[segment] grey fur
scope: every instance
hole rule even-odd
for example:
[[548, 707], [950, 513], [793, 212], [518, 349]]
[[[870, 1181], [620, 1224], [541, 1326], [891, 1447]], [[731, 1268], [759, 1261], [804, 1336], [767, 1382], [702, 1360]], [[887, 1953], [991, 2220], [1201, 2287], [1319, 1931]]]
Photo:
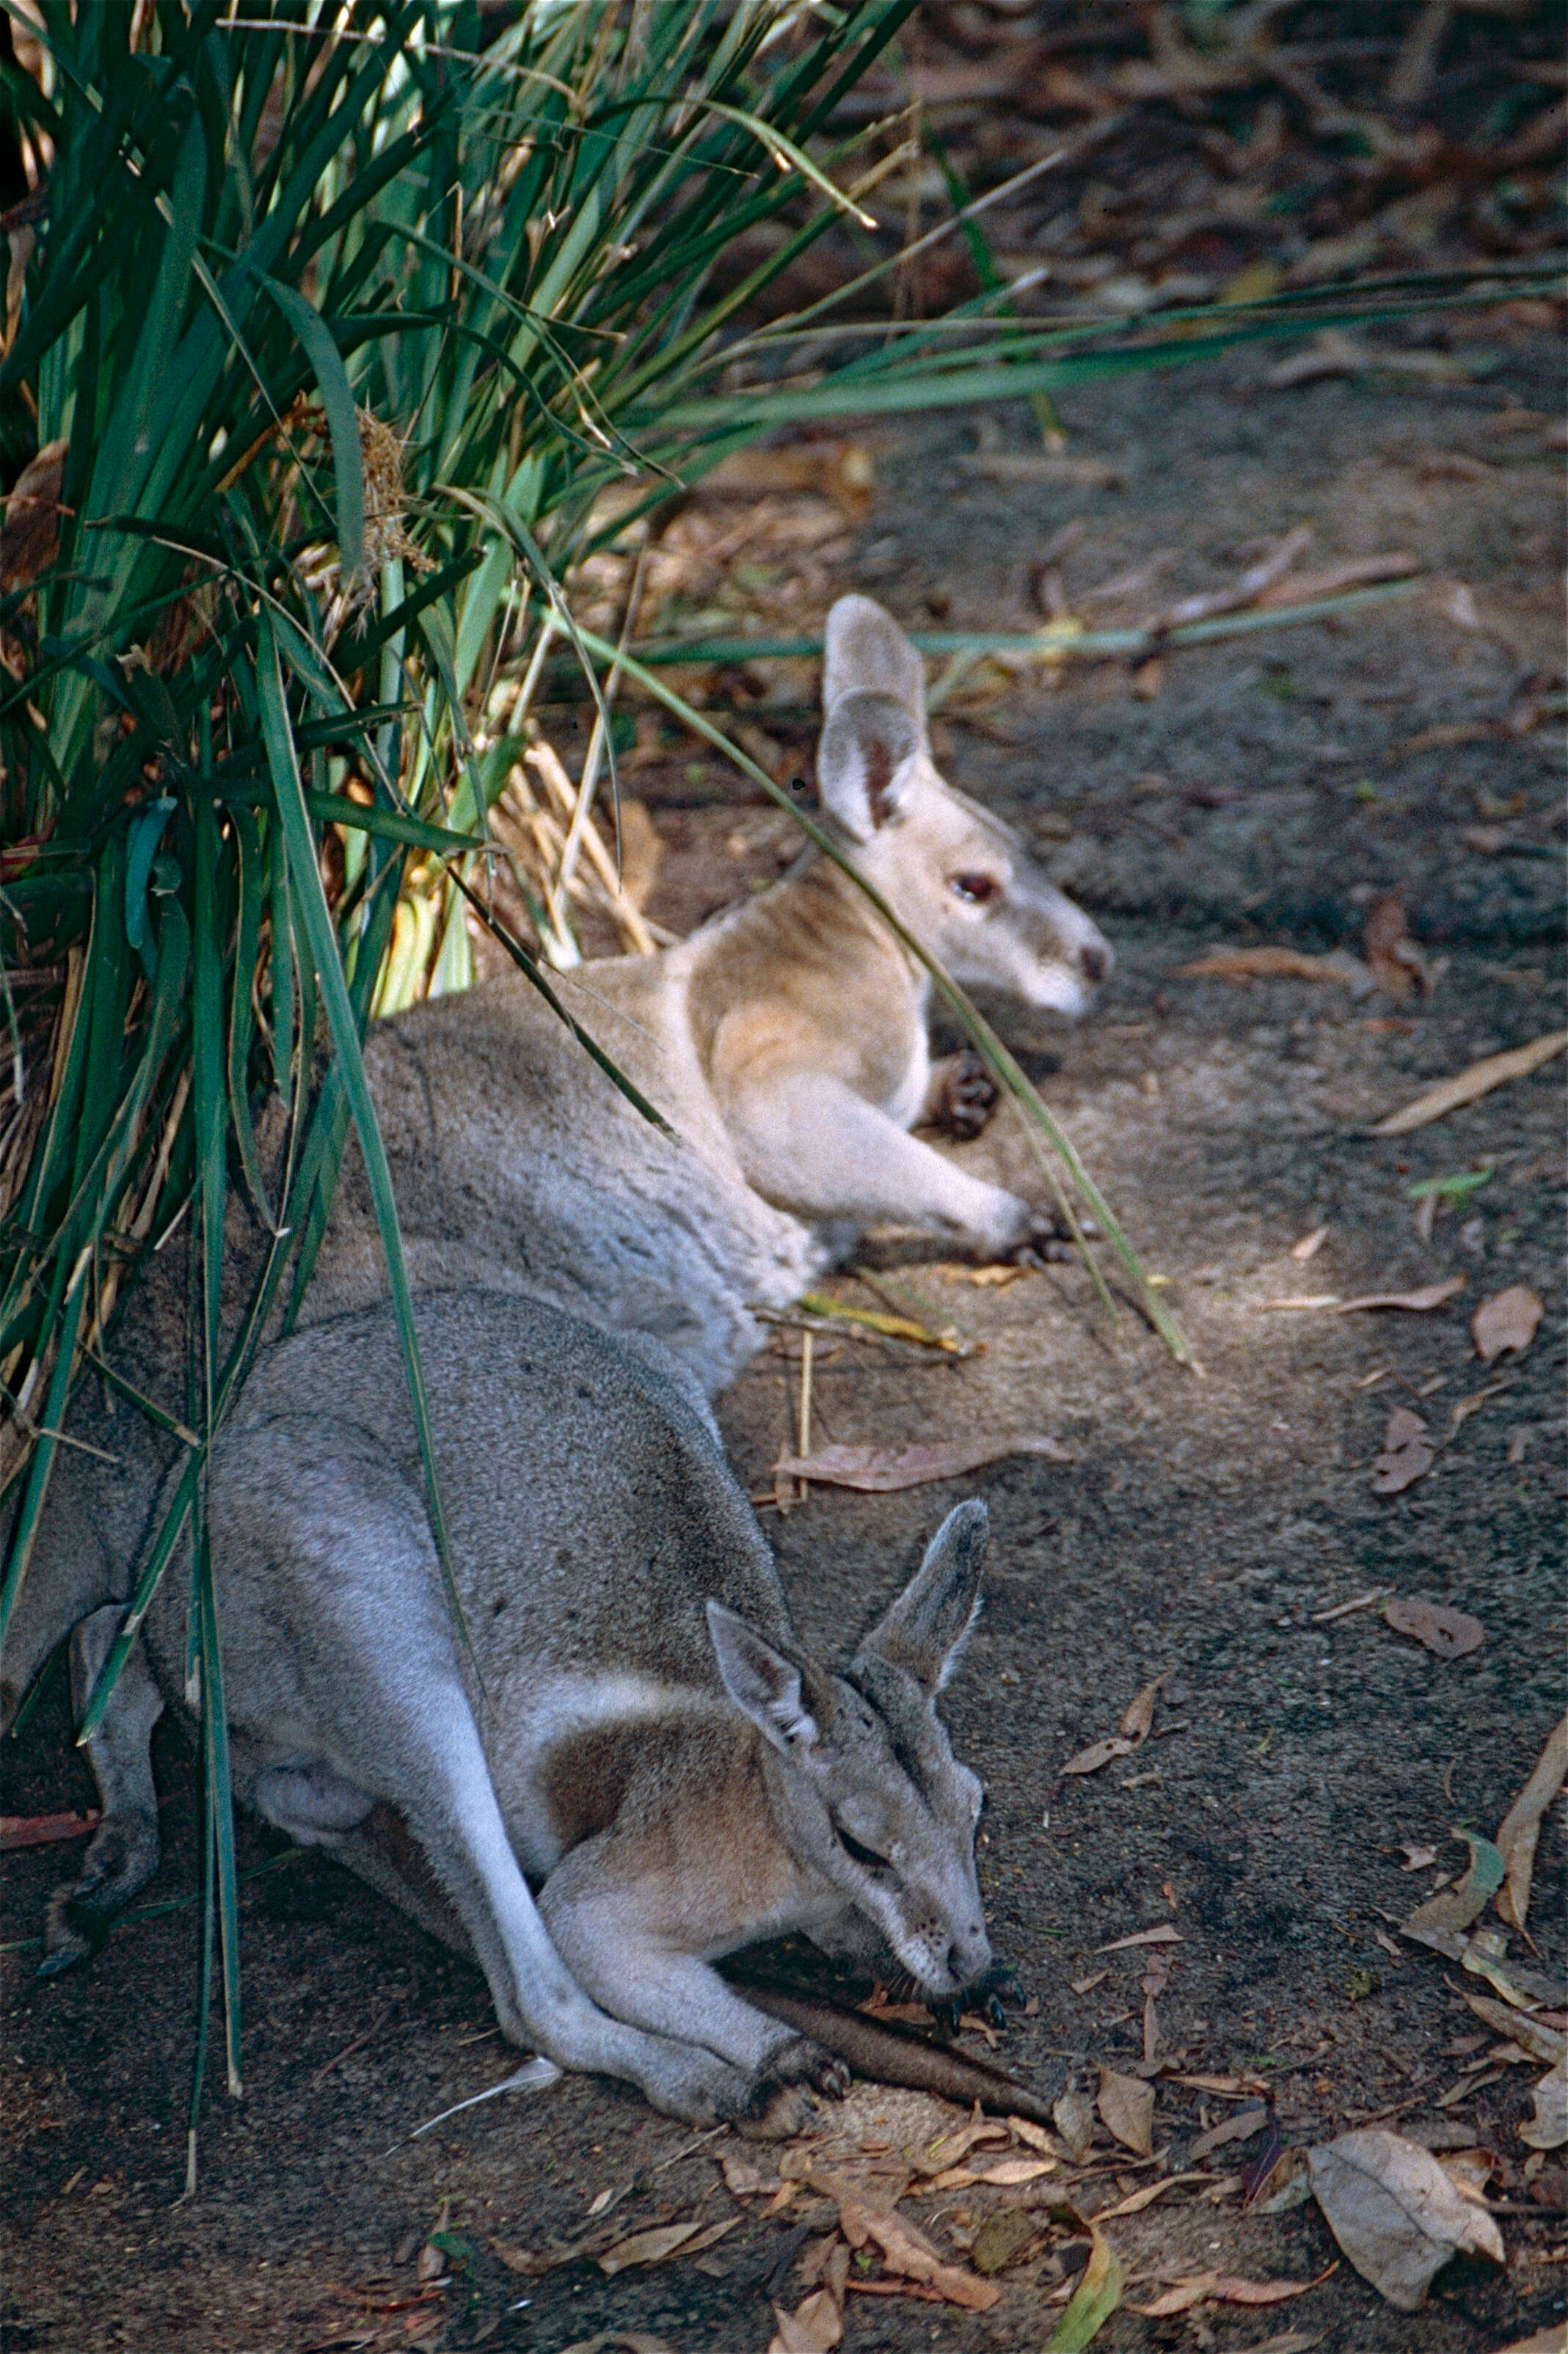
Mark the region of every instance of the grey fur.
[[[980, 1785], [954, 1757], [931, 1697], [973, 1614], [983, 1553], [983, 1506], [962, 1505], [937, 1535], [921, 1572], [840, 1673], [813, 1659], [796, 1635], [771, 1555], [688, 1375], [646, 1347], [634, 1355], [543, 1303], [476, 1293], [427, 1296], [416, 1310], [453, 1564], [472, 1653], [457, 1638], [436, 1558], [392, 1315], [379, 1309], [314, 1327], [264, 1352], [211, 1458], [208, 1505], [236, 1789], [244, 1801], [303, 1843], [323, 1846], [478, 1958], [505, 2034], [563, 2064], [628, 2078], [665, 2112], [699, 2123], [758, 2112], [785, 2084], [842, 2091], [842, 2065], [742, 2000], [708, 1965], [756, 1937], [800, 1930], [838, 1952], [888, 1949], [933, 1996], [948, 1996], [982, 1976], [991, 1962], [972, 1854]], [[80, 1959], [157, 1863], [147, 1736], [164, 1701], [185, 1714], [187, 1570], [175, 1554], [90, 1755], [106, 1808], [80, 1882], [51, 1908], [49, 1961]], [[79, 1705], [122, 1616], [111, 1606], [77, 1632]], [[408, 1829], [437, 1885], [428, 1889], [377, 1829], [388, 1808]], [[45, 1576], [90, 1534], [54, 1515], [45, 1533]], [[128, 1593], [134, 1554], [116, 1564], [115, 1591]]]

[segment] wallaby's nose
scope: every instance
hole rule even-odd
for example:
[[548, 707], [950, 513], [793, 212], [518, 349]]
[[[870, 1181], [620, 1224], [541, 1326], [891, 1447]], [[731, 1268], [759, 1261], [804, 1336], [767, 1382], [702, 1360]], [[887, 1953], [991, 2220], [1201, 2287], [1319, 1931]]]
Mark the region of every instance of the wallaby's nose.
[[1078, 960], [1081, 970], [1086, 981], [1092, 985], [1098, 985], [1107, 977], [1112, 962], [1111, 950], [1103, 944], [1087, 944], [1080, 949]]

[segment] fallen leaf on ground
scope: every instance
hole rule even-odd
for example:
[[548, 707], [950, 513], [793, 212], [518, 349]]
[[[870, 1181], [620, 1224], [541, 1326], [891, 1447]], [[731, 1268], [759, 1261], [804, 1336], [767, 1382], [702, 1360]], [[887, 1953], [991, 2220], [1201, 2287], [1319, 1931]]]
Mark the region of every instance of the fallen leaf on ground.
[[1086, 2094], [1070, 2090], [1058, 2098], [1053, 2108], [1053, 2118], [1075, 2164], [1087, 2155], [1092, 2143], [1095, 2121], [1095, 2105]]
[[1131, 1754], [1146, 1738], [1151, 1727], [1155, 1700], [1170, 1674], [1167, 1670], [1141, 1688], [1124, 1712], [1118, 1734], [1103, 1738], [1076, 1754], [1059, 1769], [1063, 1775], [1081, 1776], [1094, 1773], [1113, 1760]]
[[1362, 1296], [1339, 1303], [1338, 1311], [1342, 1314], [1372, 1310], [1398, 1310], [1413, 1312], [1428, 1312], [1442, 1306], [1466, 1288], [1468, 1278], [1459, 1274], [1419, 1288], [1404, 1292], [1386, 1292]]
[[1039, 2156], [1030, 2158], [1010, 2158], [975, 2168], [975, 2179], [978, 2182], [1001, 2187], [1012, 2187], [1031, 2182], [1054, 2170], [1058, 2163], [1054, 2156]]
[[1155, 1700], [1169, 1675], [1169, 1670], [1152, 1680], [1140, 1690], [1125, 1712], [1120, 1729], [1123, 1735], [1139, 1744], [1146, 1738], [1151, 1727]]
[[1267, 2125], [1270, 2114], [1266, 2106], [1260, 2105], [1255, 2107], [1239, 2110], [1200, 2136], [1192, 2144], [1189, 2156], [1195, 2160], [1231, 2142], [1245, 2141], [1253, 2137]]
[[931, 1265], [929, 1271], [947, 1279], [964, 1282], [977, 1288], [1004, 1288], [1036, 1272], [1035, 1268], [1026, 1264], [1008, 1263], [971, 1266], [962, 1263], [938, 1262]]
[[1471, 1331], [1478, 1357], [1488, 1365], [1504, 1352], [1522, 1352], [1530, 1347], [1543, 1313], [1543, 1302], [1527, 1285], [1514, 1285], [1479, 1304], [1471, 1318]]
[[1280, 977], [1335, 982], [1355, 993], [1356, 977], [1351, 964], [1285, 948], [1266, 946], [1213, 951], [1175, 969], [1172, 978], [1214, 978], [1234, 980]]
[[1131, 1934], [1095, 1950], [1097, 1956], [1135, 1947], [1167, 1945], [1183, 1942], [1181, 1932], [1169, 1923], [1163, 1923], [1145, 1930]]
[[1044, 2155], [1057, 2158], [1060, 2154], [1049, 2135], [1039, 2126], [1022, 2118], [1014, 2116], [1006, 2120], [1014, 2137]]
[[1173, 2188], [1200, 2182], [1212, 2187], [1215, 2178], [1202, 2171], [1190, 2171], [1163, 2178], [1145, 2185], [1110, 2207], [1097, 2211], [1094, 2219], [1097, 2224], [1140, 2212]]
[[1485, 1639], [1485, 1629], [1480, 1622], [1462, 1612], [1416, 1597], [1394, 1596], [1384, 1605], [1384, 1619], [1396, 1632], [1412, 1638], [1438, 1657], [1446, 1660], [1465, 1656], [1480, 1648]]
[[612, 2330], [599, 2333], [588, 2338], [579, 2340], [562, 2349], [562, 2354], [677, 2354], [668, 2341], [646, 2332]]
[[775, 2169], [759, 2168], [750, 2157], [740, 2151], [725, 2150], [719, 2154], [718, 2160], [726, 2188], [736, 2197], [776, 2192], [779, 2186], [779, 2177]]
[[1056, 482], [1092, 488], [1118, 488], [1122, 483], [1125, 470], [1112, 463], [1088, 456], [1061, 455], [1037, 451], [1001, 451], [961, 453], [955, 461], [959, 471], [1003, 484], [1044, 482]]
[[841, 2343], [843, 2332], [840, 2304], [825, 2287], [810, 2293], [791, 2315], [775, 2303], [773, 2309], [777, 2327], [767, 2354], [829, 2354]]
[[0, 1816], [0, 1852], [79, 1839], [94, 1830], [101, 1819], [98, 1809], [80, 1814], [64, 1812], [22, 1817]]
[[1293, 573], [1265, 589], [1255, 601], [1259, 608], [1267, 609], [1324, 599], [1353, 588], [1405, 577], [1422, 570], [1418, 557], [1400, 551], [1353, 558], [1313, 572]]
[[1075, 1460], [1075, 1453], [1054, 1439], [1039, 1434], [922, 1445], [903, 1449], [836, 1444], [808, 1457], [785, 1456], [775, 1468], [780, 1476], [869, 1492], [890, 1492], [961, 1475], [1010, 1456], [1029, 1455], [1065, 1464]]
[[1210, 2272], [1182, 2279], [1152, 2304], [1136, 2309], [1146, 2317], [1165, 2317], [1185, 2312], [1202, 2301], [1211, 2300], [1258, 2307], [1286, 2301], [1308, 2292], [1329, 2278], [1336, 2267], [1330, 2265], [1326, 2272], [1307, 2282], [1286, 2280], [1254, 2282]]
[[1504, 2264], [1505, 2249], [1494, 2219], [1458, 2191], [1432, 2153], [1413, 2141], [1383, 2129], [1362, 2129], [1308, 2149], [1312, 2190], [1337, 2241], [1352, 2265], [1390, 2303], [1404, 2312], [1420, 2309], [1433, 2276], [1458, 2253], [1471, 2253]]
[[1426, 1092], [1375, 1125], [1370, 1133], [1383, 1137], [1402, 1136], [1482, 1097], [1498, 1087], [1531, 1075], [1568, 1047], [1568, 1031], [1546, 1034], [1520, 1048], [1485, 1057]]
[[600, 2270], [611, 2275], [625, 2268], [652, 2265], [663, 2260], [694, 2240], [701, 2228], [694, 2220], [639, 2232], [605, 2252], [597, 2258]]
[[1071, 1981], [1072, 1991], [1081, 1998], [1106, 1980], [1109, 1974], [1108, 1970], [1101, 1970], [1082, 1978]]
[[1496, 1911], [1510, 1926], [1523, 1929], [1528, 1913], [1534, 1858], [1541, 1821], [1568, 1776], [1568, 1718], [1566, 1714], [1551, 1734], [1532, 1773], [1499, 1827], [1495, 1843], [1504, 1861], [1505, 1885], [1497, 1897]]
[[1496, 2033], [1517, 2043], [1529, 2056], [1552, 2068], [1568, 2057], [1568, 2036], [1530, 2014], [1487, 1998], [1466, 1993], [1464, 1999], [1469, 2008]]
[[1460, 1832], [1471, 1849], [1471, 1862], [1462, 1880], [1455, 1887], [1446, 1888], [1421, 1905], [1401, 1925], [1403, 1933], [1417, 1935], [1436, 1930], [1455, 1934], [1470, 1926], [1504, 1881], [1503, 1859], [1495, 1845], [1468, 1832]]
[[1499, 2350], [1499, 2354], [1568, 2354], [1568, 2327], [1559, 2323], [1533, 2333], [1529, 2338], [1511, 2342], [1509, 2346]]
[[1097, 1772], [1112, 1760], [1130, 1755], [1139, 1744], [1122, 1735], [1104, 1737], [1078, 1753], [1059, 1769], [1063, 1775], [1081, 1776]]
[[1546, 2151], [1560, 2148], [1568, 2143], [1568, 2062], [1561, 2062], [1533, 2087], [1533, 2118], [1517, 2128], [1520, 2139], [1533, 2148]]
[[1289, 1257], [1300, 1264], [1309, 1260], [1315, 1256], [1328, 1237], [1330, 1228], [1326, 1225], [1320, 1225], [1290, 1246]]
[[1001, 2291], [974, 2274], [946, 2263], [928, 2241], [901, 2217], [849, 2197], [840, 2200], [840, 2226], [852, 2247], [860, 2248], [874, 2242], [886, 2268], [934, 2289], [947, 2301], [974, 2311], [987, 2311], [998, 2301]]
[[1128, 2076], [1102, 2065], [1097, 2105], [1100, 2117], [1113, 2137], [1141, 2158], [1150, 2157], [1155, 2097], [1152, 2086], [1142, 2079]]
[[1406, 1860], [1401, 1868], [1407, 1872], [1426, 1869], [1436, 1861], [1436, 1849], [1430, 1845], [1402, 1841], [1402, 1849]]
[[983, 2275], [991, 2276], [1013, 2262], [1039, 2228], [1036, 2216], [1024, 2207], [1012, 2207], [989, 2216], [980, 2228], [969, 2252], [971, 2265]]
[[1234, 2354], [1308, 2354], [1322, 2343], [1324, 2332], [1290, 2331], [1271, 2336], [1267, 2340], [1234, 2349]]
[[1044, 2354], [1082, 2354], [1120, 2303], [1125, 2279], [1125, 2269], [1120, 2260], [1098, 2232], [1094, 2232], [1088, 2264], [1059, 2324], [1046, 2343]]
[[1373, 1461], [1373, 1485], [1375, 1493], [1387, 1497], [1402, 1492], [1428, 1472], [1436, 1454], [1425, 1420], [1408, 1408], [1392, 1410], [1385, 1429], [1383, 1449]]

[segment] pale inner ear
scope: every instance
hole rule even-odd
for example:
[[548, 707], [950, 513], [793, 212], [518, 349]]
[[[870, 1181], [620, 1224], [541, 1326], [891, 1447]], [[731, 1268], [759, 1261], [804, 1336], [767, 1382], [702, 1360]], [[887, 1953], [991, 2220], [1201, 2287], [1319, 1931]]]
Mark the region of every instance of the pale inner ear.
[[706, 1605], [707, 1621], [721, 1679], [732, 1701], [775, 1747], [784, 1751], [810, 1747], [819, 1738], [819, 1727], [805, 1702], [801, 1670], [744, 1620], [712, 1599]]
[[920, 743], [918, 731], [906, 708], [884, 694], [856, 691], [842, 696], [828, 715], [818, 749], [818, 776], [821, 799], [850, 832], [863, 841], [898, 815], [915, 782]]

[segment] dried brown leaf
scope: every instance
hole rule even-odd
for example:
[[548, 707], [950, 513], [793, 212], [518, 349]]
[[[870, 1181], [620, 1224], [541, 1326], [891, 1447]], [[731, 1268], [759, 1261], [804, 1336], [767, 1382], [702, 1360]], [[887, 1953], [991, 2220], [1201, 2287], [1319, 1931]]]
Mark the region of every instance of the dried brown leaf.
[[1189, 2156], [1196, 2160], [1228, 2144], [1250, 2139], [1267, 2125], [1270, 2113], [1266, 2105], [1260, 2105], [1238, 2110], [1199, 2137], [1192, 2145]]
[[1430, 2280], [1455, 2254], [1465, 2251], [1505, 2263], [1503, 2243], [1494, 2219], [1458, 2191], [1432, 2154], [1415, 2142], [1382, 2129], [1361, 2129], [1308, 2151], [1313, 2191], [1338, 2243], [1356, 2270], [1398, 2309], [1414, 2312], [1423, 2305]]
[[1100, 2117], [1114, 2137], [1139, 2157], [1150, 2157], [1155, 2097], [1152, 2086], [1140, 2078], [1131, 2077], [1102, 2065], [1097, 2105]]
[[1493, 1999], [1467, 1992], [1463, 1998], [1470, 2009], [1496, 2033], [1519, 2045], [1528, 2056], [1550, 2067], [1561, 2063], [1568, 2054], [1568, 2036], [1527, 2013]]
[[1471, 1331], [1478, 1357], [1489, 1365], [1503, 1352], [1523, 1352], [1531, 1343], [1543, 1313], [1543, 1304], [1534, 1291], [1523, 1284], [1511, 1286], [1478, 1305], [1471, 1318]]
[[1260, 946], [1212, 952], [1175, 969], [1173, 978], [1214, 978], [1231, 980], [1281, 977], [1332, 982], [1354, 991], [1355, 979], [1350, 967], [1333, 960], [1282, 947]]
[[1012, 2207], [989, 2216], [977, 2232], [970, 2253], [971, 2264], [983, 2275], [993, 2275], [1016, 2260], [1039, 2228], [1037, 2219], [1026, 2207]]
[[851, 2198], [840, 2200], [840, 2226], [853, 2248], [874, 2243], [887, 2269], [935, 2290], [947, 2301], [974, 2311], [988, 2311], [998, 2300], [1001, 2292], [972, 2273], [946, 2263], [928, 2241], [901, 2216]]
[[1209, 2299], [1258, 2307], [1286, 2301], [1308, 2292], [1328, 2278], [1336, 2266], [1307, 2282], [1289, 2281], [1251, 2282], [1211, 2272], [1190, 2276], [1172, 2286], [1150, 2305], [1135, 2309], [1147, 2317], [1166, 2317], [1190, 2310], [1193, 2306]]
[[1075, 1460], [1075, 1453], [1056, 1440], [1043, 1435], [1020, 1435], [1007, 1437], [956, 1441], [896, 1448], [846, 1445], [829, 1446], [809, 1457], [785, 1456], [775, 1469], [782, 1477], [875, 1493], [890, 1492], [959, 1476], [1010, 1456], [1028, 1455], [1064, 1464]]
[[631, 2235], [598, 2256], [600, 2270], [611, 2275], [624, 2269], [655, 2264], [676, 2253], [695, 2237], [701, 2226], [694, 2220], [645, 2230]]
[[1092, 2144], [1095, 2126], [1095, 2105], [1086, 2094], [1068, 2090], [1053, 2105], [1053, 2118], [1073, 2161], [1077, 2164], [1086, 2156]]
[[1384, 1137], [1404, 1135], [1480, 1097], [1496, 1087], [1531, 1075], [1568, 1047], [1567, 1030], [1544, 1034], [1522, 1047], [1483, 1058], [1430, 1090], [1375, 1125], [1371, 1133]]
[[1096, 1772], [1113, 1760], [1131, 1754], [1139, 1744], [1130, 1739], [1118, 1735], [1105, 1737], [1078, 1753], [1059, 1769], [1063, 1775], [1083, 1776]]
[[1374, 1492], [1386, 1497], [1402, 1492], [1428, 1472], [1436, 1455], [1425, 1420], [1408, 1408], [1396, 1408], [1390, 1414], [1385, 1429], [1383, 1448], [1372, 1464]]
[[1554, 2150], [1568, 2144], [1568, 2062], [1560, 2062], [1533, 2087], [1533, 2115], [1531, 2121], [1517, 2127], [1520, 2139], [1535, 2149]]
[[1485, 1629], [1480, 1622], [1464, 1613], [1415, 1597], [1393, 1596], [1385, 1604], [1383, 1615], [1387, 1623], [1397, 1632], [1411, 1637], [1440, 1659], [1450, 1659], [1465, 1656], [1478, 1649], [1485, 1640]]
[[1166, 1671], [1150, 1681], [1139, 1691], [1124, 1713], [1120, 1727], [1121, 1734], [1135, 1744], [1139, 1744], [1146, 1738], [1152, 1725], [1155, 1701], [1170, 1672]]
[[1505, 1884], [1495, 1901], [1499, 1915], [1512, 1927], [1523, 1929], [1528, 1913], [1534, 1858], [1541, 1821], [1568, 1776], [1568, 1718], [1566, 1714], [1551, 1734], [1532, 1773], [1499, 1827], [1495, 1842], [1505, 1861]]
[[1420, 1313], [1428, 1312], [1441, 1307], [1467, 1287], [1467, 1277], [1459, 1274], [1406, 1292], [1386, 1292], [1361, 1296], [1339, 1303], [1338, 1312], [1344, 1314], [1363, 1310], [1391, 1309]]
[[1138, 1947], [1170, 1945], [1183, 1942], [1181, 1933], [1170, 1923], [1163, 1923], [1139, 1932], [1131, 1934], [1094, 1950], [1097, 1956]]
[[767, 2354], [828, 2354], [842, 2341], [842, 2306], [828, 2288], [812, 2291], [791, 2314], [776, 2304], [773, 2308], [777, 2327]]

